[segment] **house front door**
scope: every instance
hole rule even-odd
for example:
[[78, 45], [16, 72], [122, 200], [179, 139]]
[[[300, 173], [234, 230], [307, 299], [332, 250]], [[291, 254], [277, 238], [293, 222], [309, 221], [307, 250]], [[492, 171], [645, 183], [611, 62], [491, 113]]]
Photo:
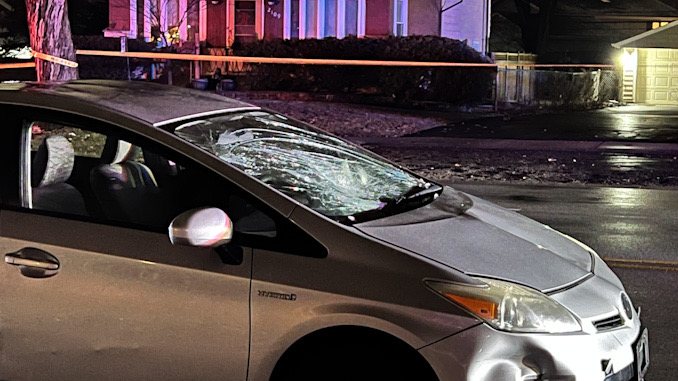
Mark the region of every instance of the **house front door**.
[[234, 3], [234, 43], [246, 43], [254, 41], [257, 39], [257, 16], [258, 14], [256, 1], [250, 0], [236, 0]]

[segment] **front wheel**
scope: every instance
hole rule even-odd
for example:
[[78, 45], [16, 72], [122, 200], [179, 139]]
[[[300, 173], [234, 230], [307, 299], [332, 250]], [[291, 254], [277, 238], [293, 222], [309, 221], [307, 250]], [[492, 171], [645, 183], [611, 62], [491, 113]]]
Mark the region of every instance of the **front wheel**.
[[336, 344], [326, 348], [316, 348], [300, 356], [295, 356], [294, 361], [289, 361], [280, 368], [276, 367], [272, 381], [423, 381], [438, 380], [431, 369], [421, 356], [412, 349], [412, 353], [403, 353], [392, 348], [368, 344], [354, 343]]

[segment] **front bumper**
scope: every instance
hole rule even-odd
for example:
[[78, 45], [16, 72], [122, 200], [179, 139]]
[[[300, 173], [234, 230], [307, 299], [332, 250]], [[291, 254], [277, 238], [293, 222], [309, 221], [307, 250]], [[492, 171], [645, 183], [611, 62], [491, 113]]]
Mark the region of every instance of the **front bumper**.
[[596, 381], [601, 380], [628, 381], [629, 365], [634, 376], [634, 345], [640, 334], [640, 325], [637, 317], [632, 325], [605, 332], [568, 334], [514, 334], [495, 330], [483, 323], [440, 341], [420, 349], [420, 353], [428, 360], [442, 381], [454, 380], [481, 381], [576, 380]]

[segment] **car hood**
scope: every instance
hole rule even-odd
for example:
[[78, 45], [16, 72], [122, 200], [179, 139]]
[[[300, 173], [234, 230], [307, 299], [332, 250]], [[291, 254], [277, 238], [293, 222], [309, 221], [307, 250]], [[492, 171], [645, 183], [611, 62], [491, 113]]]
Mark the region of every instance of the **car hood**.
[[468, 274], [506, 280], [522, 284], [547, 292], [574, 284], [590, 275], [592, 268], [592, 258], [589, 252], [570, 238], [545, 225], [489, 202], [446, 187], [438, 199], [423, 207], [404, 213], [377, 220], [354, 225], [358, 229], [368, 235], [444, 264]]

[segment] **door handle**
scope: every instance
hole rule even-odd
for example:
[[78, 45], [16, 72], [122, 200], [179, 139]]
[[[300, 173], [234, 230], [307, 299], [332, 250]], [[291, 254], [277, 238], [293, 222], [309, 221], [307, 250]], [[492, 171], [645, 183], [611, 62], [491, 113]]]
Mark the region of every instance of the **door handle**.
[[44, 278], [53, 276], [58, 272], [60, 265], [57, 258], [45, 251], [36, 248], [32, 248], [24, 248], [14, 253], [5, 254], [5, 263], [18, 267], [22, 275], [33, 278]]

